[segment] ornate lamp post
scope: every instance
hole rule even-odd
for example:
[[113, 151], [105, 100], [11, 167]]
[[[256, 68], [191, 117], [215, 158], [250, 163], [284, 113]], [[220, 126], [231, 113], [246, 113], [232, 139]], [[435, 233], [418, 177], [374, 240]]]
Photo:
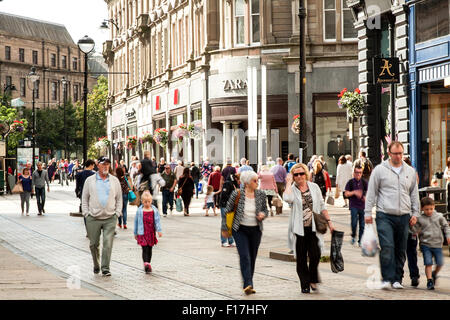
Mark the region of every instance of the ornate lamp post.
[[64, 151], [64, 158], [67, 159], [67, 141], [66, 122], [66, 113], [67, 95], [67, 87], [68, 81], [67, 81], [64, 76], [61, 81], [61, 82], [63, 86], [63, 105], [64, 103], [63, 109], [64, 127], [64, 140], [65, 144]]
[[28, 78], [32, 84], [32, 123], [33, 121], [32, 128], [32, 171], [34, 171], [35, 167], [35, 146], [36, 124], [35, 104], [36, 88], [36, 84], [39, 80], [39, 75], [37, 75], [35, 67], [32, 67], [30, 73], [28, 74]]
[[88, 68], [88, 54], [94, 49], [95, 45], [94, 40], [86, 35], [81, 39], [79, 40], [77, 44], [80, 50], [85, 54], [84, 75], [84, 83], [83, 94], [84, 106], [83, 129], [83, 163], [85, 164], [87, 160], [87, 100], [88, 88], [87, 84]]

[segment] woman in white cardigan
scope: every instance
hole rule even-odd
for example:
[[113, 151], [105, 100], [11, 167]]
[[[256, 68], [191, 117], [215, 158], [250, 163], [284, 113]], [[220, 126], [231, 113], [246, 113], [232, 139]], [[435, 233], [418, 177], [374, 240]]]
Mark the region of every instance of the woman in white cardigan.
[[[287, 179], [286, 189], [283, 195], [283, 199], [288, 203], [293, 204], [290, 217], [288, 235], [288, 240], [289, 248], [294, 251], [297, 263], [297, 273], [300, 279], [302, 293], [309, 293], [311, 288], [315, 292], [317, 289], [317, 284], [320, 282], [318, 274], [318, 266], [320, 261], [321, 253], [319, 245], [320, 240], [317, 233], [313, 215], [313, 212], [320, 213], [325, 217], [328, 223], [331, 233], [334, 229], [324, 203], [321, 191], [318, 185], [309, 181], [309, 171], [306, 165], [300, 163], [293, 166]], [[307, 262], [309, 256], [309, 267]]]
[[[339, 198], [343, 191], [345, 191], [345, 187], [348, 181], [352, 179], [353, 177], [353, 171], [351, 162], [347, 161], [346, 157], [342, 155], [339, 159], [338, 162], [336, 178], [336, 187], [337, 191], [336, 194], [336, 198]], [[348, 199], [344, 197], [345, 205], [342, 207], [348, 207]]]

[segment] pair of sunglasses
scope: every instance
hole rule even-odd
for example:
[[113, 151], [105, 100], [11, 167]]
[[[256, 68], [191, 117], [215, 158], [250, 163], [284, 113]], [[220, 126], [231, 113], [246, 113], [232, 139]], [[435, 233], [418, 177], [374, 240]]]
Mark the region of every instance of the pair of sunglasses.
[[294, 173], [293, 176], [296, 177], [300, 175], [301, 176], [305, 175], [307, 173], [303, 172], [299, 172], [301, 173]]

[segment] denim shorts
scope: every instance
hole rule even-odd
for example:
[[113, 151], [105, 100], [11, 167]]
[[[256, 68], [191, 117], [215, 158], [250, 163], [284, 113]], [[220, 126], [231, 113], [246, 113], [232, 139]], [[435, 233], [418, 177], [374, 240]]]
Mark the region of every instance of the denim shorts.
[[207, 203], [206, 206], [207, 210], [208, 209], [212, 208], [213, 210], [214, 206], [214, 203]]
[[424, 265], [427, 266], [432, 266], [433, 264], [433, 256], [435, 259], [436, 265], [439, 266], [443, 266], [444, 262], [443, 259], [443, 255], [442, 248], [431, 248], [427, 246], [423, 245], [420, 246], [423, 255], [424, 261]]

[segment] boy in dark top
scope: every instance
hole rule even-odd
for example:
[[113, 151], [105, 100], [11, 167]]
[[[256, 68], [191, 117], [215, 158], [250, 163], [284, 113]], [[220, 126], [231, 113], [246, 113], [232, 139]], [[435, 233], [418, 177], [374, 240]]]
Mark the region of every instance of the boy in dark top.
[[351, 219], [352, 237], [351, 244], [354, 244], [356, 241], [356, 229], [359, 220], [359, 232], [358, 245], [360, 245], [362, 235], [364, 231], [365, 221], [364, 222], [365, 197], [367, 192], [368, 186], [367, 182], [362, 178], [363, 170], [361, 166], [355, 164], [353, 171], [353, 176], [354, 178], [348, 181], [345, 187], [344, 196], [349, 199], [349, 206], [351, 214]]

